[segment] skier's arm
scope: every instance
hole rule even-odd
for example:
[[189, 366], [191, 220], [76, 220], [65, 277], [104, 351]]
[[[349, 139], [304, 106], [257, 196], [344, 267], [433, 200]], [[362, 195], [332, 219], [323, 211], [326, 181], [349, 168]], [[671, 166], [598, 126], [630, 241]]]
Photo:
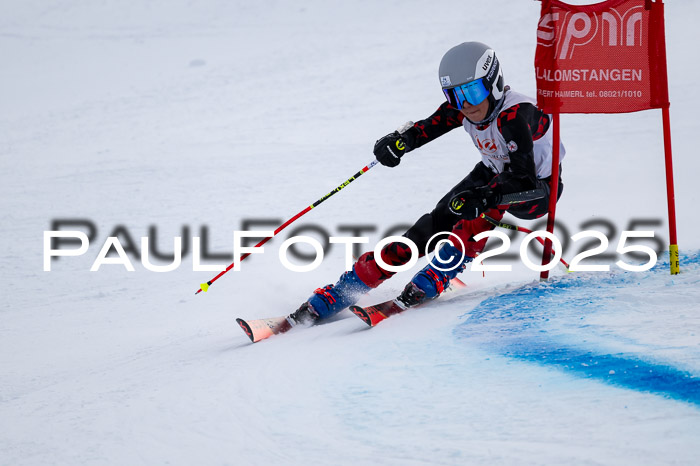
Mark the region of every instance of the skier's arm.
[[494, 177], [484, 186], [475, 187], [456, 194], [450, 200], [449, 207], [451, 212], [465, 219], [470, 220], [477, 218], [482, 212], [498, 206], [503, 195], [532, 189], [536, 188], [536, 170], [533, 151], [534, 145], [529, 123], [518, 110], [518, 105], [506, 110], [499, 115], [497, 121], [498, 127], [505, 140], [509, 150], [510, 161], [507, 169]]
[[393, 132], [383, 137], [376, 142], [373, 151], [378, 161], [385, 166], [394, 167], [398, 165], [402, 156], [406, 153], [411, 151], [461, 125], [463, 118], [460, 112], [445, 101], [430, 117], [415, 123], [407, 129]]
[[431, 116], [423, 120], [417, 122], [402, 135], [406, 138], [407, 152], [417, 148], [445, 134], [455, 128], [461, 127], [464, 116], [447, 102], [444, 102]]
[[528, 114], [531, 109], [522, 104], [519, 106], [507, 109], [499, 115], [497, 123], [509, 149], [509, 169], [501, 173], [491, 180], [489, 186], [499, 194], [506, 194], [528, 190], [536, 188], [537, 175], [533, 150], [533, 136], [531, 132], [531, 126], [528, 122]]

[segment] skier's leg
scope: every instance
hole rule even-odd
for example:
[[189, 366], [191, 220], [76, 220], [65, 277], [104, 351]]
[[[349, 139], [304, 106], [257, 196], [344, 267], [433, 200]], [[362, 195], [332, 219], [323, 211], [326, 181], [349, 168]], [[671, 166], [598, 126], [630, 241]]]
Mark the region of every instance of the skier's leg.
[[[530, 220], [542, 217], [548, 213], [551, 184], [551, 176], [547, 178], [537, 180], [537, 188], [545, 190], [545, 196], [539, 199], [521, 204], [514, 205], [509, 208], [508, 212], [515, 217], [527, 220]], [[561, 197], [564, 187], [561, 175], [561, 165], [560, 168], [560, 175], [558, 189], [558, 196], [557, 201]]]
[[[295, 323], [309, 322], [330, 317], [357, 302], [361, 296], [390, 278], [395, 273], [383, 269], [377, 264], [373, 252], [367, 252], [360, 257], [351, 270], [343, 273], [337, 283], [316, 289], [311, 297], [294, 313], [290, 315], [290, 319]], [[398, 266], [407, 263], [411, 257], [411, 250], [405, 244], [398, 242], [391, 242], [381, 250], [381, 255], [385, 263]]]
[[[451, 280], [466, 268], [466, 265], [470, 262], [485, 248], [487, 237], [477, 242], [473, 238], [476, 234], [492, 229], [493, 225], [483, 219], [479, 218], [470, 221], [462, 220], [455, 225], [452, 231], [461, 241], [451, 240], [452, 244], [444, 243], [436, 253], [432, 261], [413, 277], [410, 283], [406, 285], [398, 300], [407, 306], [414, 306], [426, 300], [438, 297], [449, 285]], [[505, 212], [493, 209], [485, 213], [495, 219], [500, 220]]]
[[[294, 313], [290, 315], [290, 321], [296, 323], [314, 321], [327, 318], [356, 303], [362, 295], [375, 288], [394, 275], [395, 273], [383, 268], [377, 263], [374, 252], [370, 251], [363, 254], [355, 263], [352, 270], [344, 273], [336, 284], [317, 289], [311, 297]], [[404, 235], [418, 245], [418, 250], [422, 252], [429, 238], [437, 231], [445, 230], [450, 231], [455, 219], [447, 220], [446, 215], [436, 215], [437, 210], [450, 212], [447, 208], [447, 201], [443, 199], [432, 213], [423, 215]], [[412, 251], [406, 244], [399, 242], [388, 243], [380, 252], [383, 262], [395, 266], [403, 265], [411, 261]]]
[[[462, 220], [455, 225], [452, 231], [462, 242], [456, 245], [461, 248], [463, 242], [465, 249], [465, 254], [473, 257], [482, 252], [485, 247], [487, 241], [486, 237], [476, 243], [473, 237], [485, 231], [495, 228], [494, 225], [482, 218], [478, 218], [471, 220]], [[497, 221], [501, 220], [505, 214], [505, 210], [491, 209], [485, 212], [485, 215]]]
[[[376, 260], [374, 252], [370, 251], [362, 255], [354, 265], [352, 273], [353, 283], [361, 283], [366, 285], [366, 289], [335, 303], [331, 303], [326, 294], [318, 292], [309, 300], [313, 307], [321, 309], [319, 316], [324, 319], [327, 308], [329, 316], [355, 303], [361, 295], [392, 277], [395, 273], [381, 267]], [[440, 201], [432, 212], [422, 216], [404, 235], [416, 245], [419, 252], [419, 257], [424, 255], [428, 242], [433, 235], [438, 232], [452, 230], [454, 223], [460, 219], [450, 212], [447, 204], [453, 190]], [[394, 266], [400, 266], [409, 262], [412, 258], [412, 251], [408, 245], [398, 241], [387, 244], [380, 252], [382, 261], [387, 264]], [[332, 288], [326, 287], [324, 291], [333, 293], [343, 289], [339, 287], [345, 276]], [[360, 287], [353, 288], [359, 291]], [[432, 242], [431, 246], [437, 243]]]
[[[317, 289], [307, 302], [303, 303], [299, 309], [288, 317], [291, 323], [308, 322], [328, 318], [357, 302], [361, 296], [382, 283], [395, 274], [382, 268], [377, 262], [373, 250], [362, 255], [354, 265], [352, 270], [343, 274], [335, 285], [330, 285]], [[437, 204], [433, 211], [423, 216], [403, 235], [416, 244], [422, 256], [429, 240], [436, 232], [449, 232], [460, 218], [452, 213], [448, 206], [450, 198], [456, 193], [471, 187], [485, 184], [492, 175], [487, 167], [479, 162], [468, 176], [449, 191]], [[410, 248], [401, 242], [392, 242], [384, 247], [380, 252], [382, 260], [387, 264], [398, 266], [408, 263], [412, 255]]]
[[[362, 255], [354, 265], [354, 269], [359, 279], [371, 288], [375, 288], [388, 279], [392, 277], [395, 273], [381, 267], [376, 260], [374, 252], [370, 251]], [[382, 260], [387, 264], [394, 266], [400, 266], [409, 262], [412, 257], [412, 251], [406, 244], [399, 242], [393, 242], [386, 245], [380, 252]]]
[[398, 300], [408, 307], [417, 305], [429, 299], [433, 299], [439, 296], [449, 285], [451, 280], [466, 267], [466, 265], [474, 259], [449, 243], [445, 243], [436, 251], [434, 257], [431, 262], [415, 275], [412, 280], [408, 283], [399, 297]]

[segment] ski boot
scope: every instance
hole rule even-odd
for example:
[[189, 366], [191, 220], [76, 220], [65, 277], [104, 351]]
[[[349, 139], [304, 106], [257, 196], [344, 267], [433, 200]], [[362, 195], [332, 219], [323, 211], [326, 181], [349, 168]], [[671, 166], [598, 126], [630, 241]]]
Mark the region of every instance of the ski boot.
[[[406, 286], [401, 294], [396, 300], [407, 308], [416, 306], [428, 300], [437, 298], [443, 291], [449, 287], [450, 281], [466, 268], [466, 265], [474, 259], [464, 254], [450, 243], [444, 243], [429, 265], [416, 274], [411, 281]], [[439, 269], [433, 264], [438, 263]]]
[[311, 325], [319, 319], [319, 315], [308, 302], [304, 302], [296, 311], [292, 313], [287, 317], [287, 321], [293, 326], [300, 325]]
[[313, 295], [294, 312], [287, 317], [288, 322], [292, 325], [307, 325], [316, 323], [318, 320], [325, 319], [334, 315], [353, 304], [364, 294], [368, 292], [371, 288], [361, 281], [353, 269], [343, 274], [335, 285], [329, 285], [315, 290]]

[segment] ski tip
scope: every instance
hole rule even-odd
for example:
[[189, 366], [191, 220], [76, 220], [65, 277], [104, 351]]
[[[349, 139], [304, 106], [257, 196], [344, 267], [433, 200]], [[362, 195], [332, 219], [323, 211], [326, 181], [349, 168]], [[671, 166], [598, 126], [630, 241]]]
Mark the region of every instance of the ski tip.
[[456, 277], [451, 281], [450, 285], [457, 289], [467, 288], [467, 284], [463, 282], [463, 281]]
[[370, 316], [362, 307], [352, 305], [349, 309], [358, 317], [364, 321], [367, 325], [371, 327], [372, 326], [372, 322]]
[[236, 321], [244, 332], [250, 339], [253, 344], [255, 341], [253, 333], [253, 332], [249, 325], [245, 320], [238, 318], [237, 317]]

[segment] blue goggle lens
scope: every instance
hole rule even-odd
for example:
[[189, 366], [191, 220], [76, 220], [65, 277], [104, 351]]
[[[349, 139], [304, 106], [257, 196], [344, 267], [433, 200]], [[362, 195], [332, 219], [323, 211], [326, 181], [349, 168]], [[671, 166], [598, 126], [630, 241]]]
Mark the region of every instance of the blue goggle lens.
[[482, 78], [478, 79], [456, 87], [448, 89], [442, 89], [449, 103], [458, 109], [461, 109], [464, 105], [465, 101], [472, 105], [477, 105], [484, 101], [488, 97], [489, 93], [484, 84]]

